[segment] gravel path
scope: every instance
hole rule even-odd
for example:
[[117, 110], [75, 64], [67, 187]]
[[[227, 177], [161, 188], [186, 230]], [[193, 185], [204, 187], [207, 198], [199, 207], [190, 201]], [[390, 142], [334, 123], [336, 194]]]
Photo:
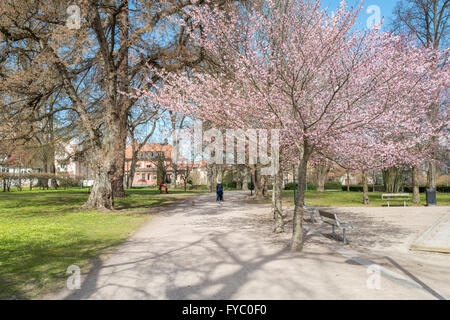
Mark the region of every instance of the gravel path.
[[[186, 201], [167, 211], [161, 212], [136, 234], [113, 253], [95, 263], [94, 267], [83, 275], [81, 289], [72, 291], [65, 289], [46, 298], [53, 299], [435, 299], [443, 296], [436, 294], [436, 287], [430, 288], [411, 274], [400, 272], [398, 266], [381, 262], [382, 267], [401, 274], [406, 282], [398, 281], [390, 277], [381, 277], [379, 290], [368, 288], [367, 283], [373, 272], [366, 267], [372, 262], [359, 256], [358, 246], [345, 246], [335, 240], [311, 232], [306, 235], [307, 243], [302, 253], [292, 253], [286, 248], [290, 234], [278, 235], [273, 234], [270, 206], [251, 204], [243, 200], [247, 196], [241, 192], [225, 192], [225, 203], [216, 203], [214, 194], [199, 195]], [[449, 288], [448, 279], [439, 285]], [[349, 240], [355, 242], [357, 238], [350, 233]]]

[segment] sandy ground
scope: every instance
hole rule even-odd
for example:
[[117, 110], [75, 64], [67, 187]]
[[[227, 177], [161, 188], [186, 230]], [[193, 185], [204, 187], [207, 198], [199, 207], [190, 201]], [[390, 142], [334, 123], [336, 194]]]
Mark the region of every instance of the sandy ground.
[[450, 255], [409, 251], [409, 244], [449, 209], [444, 207], [426, 208], [333, 208], [345, 222], [351, 222], [356, 228], [347, 235], [351, 244], [345, 245], [329, 236], [331, 229], [328, 225], [305, 223], [309, 231], [305, 236], [306, 244], [302, 253], [290, 253], [287, 247], [292, 223], [287, 223], [287, 233], [281, 235], [272, 233], [273, 223], [269, 206], [252, 204], [245, 201], [246, 194], [239, 192], [225, 192], [225, 203], [216, 203], [214, 194], [199, 195], [180, 204], [170, 211], [161, 212], [128, 241], [107, 257], [98, 260], [90, 271], [83, 270], [81, 289], [75, 290], [66, 289], [44, 298], [51, 299], [439, 299], [450, 298]]

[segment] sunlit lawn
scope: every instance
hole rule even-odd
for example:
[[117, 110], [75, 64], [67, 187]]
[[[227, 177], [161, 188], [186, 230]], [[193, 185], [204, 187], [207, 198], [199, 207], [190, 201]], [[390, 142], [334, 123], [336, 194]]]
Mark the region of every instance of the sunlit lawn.
[[[24, 188], [20, 191], [15, 188], [11, 188], [11, 192], [1, 192], [0, 190], [0, 195], [5, 194], [46, 194], [50, 193], [52, 194], [56, 193], [59, 194], [63, 193], [68, 194], [88, 194], [90, 190], [88, 187], [83, 188], [77, 187], [79, 188], [71, 188], [63, 189], [65, 188], [51, 189], [44, 189], [34, 188], [31, 190], [28, 188]], [[159, 189], [155, 187], [134, 187], [131, 189], [125, 189], [126, 194], [159, 194]], [[175, 189], [168, 188], [169, 194], [195, 193], [204, 193], [208, 190], [190, 190], [184, 191], [183, 187], [179, 186]]]
[[[362, 206], [367, 206], [363, 204], [363, 192], [355, 192], [333, 191], [324, 191], [326, 192], [308, 191], [306, 192], [305, 199], [306, 204], [310, 206], [326, 207], [341, 206], [345, 207]], [[382, 193], [376, 192], [369, 192], [369, 206], [386, 206], [387, 204], [386, 200], [381, 200]], [[283, 205], [293, 206], [294, 202], [294, 190], [283, 190]], [[438, 206], [450, 206], [450, 193], [437, 193], [437, 202]], [[391, 206], [399, 205], [403, 206], [403, 201], [390, 201]], [[426, 205], [426, 199], [425, 194], [420, 194], [421, 201], [421, 205]], [[415, 206], [411, 201], [407, 202], [407, 206]], [[270, 201], [270, 199], [266, 199], [265, 201]]]
[[92, 259], [124, 241], [134, 231], [152, 216], [148, 213], [150, 208], [167, 205], [187, 196], [165, 195], [145, 195], [133, 194], [124, 199], [115, 199], [115, 206], [118, 211], [110, 213], [92, 212], [80, 212], [79, 207], [86, 201], [88, 194], [74, 194], [84, 190], [70, 190], [71, 194], [67, 194], [68, 190], [64, 191], [46, 193], [42, 192], [29, 193], [25, 192], [4, 193], [0, 191], [0, 299], [29, 299], [48, 292], [64, 285], [67, 278], [66, 271], [70, 265], [78, 265], [83, 272], [87, 271]]

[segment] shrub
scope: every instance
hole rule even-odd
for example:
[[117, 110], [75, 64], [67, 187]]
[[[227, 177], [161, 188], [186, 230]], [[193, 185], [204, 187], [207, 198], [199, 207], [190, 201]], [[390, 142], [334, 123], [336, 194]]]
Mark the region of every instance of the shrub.
[[[357, 192], [363, 192], [363, 185], [350, 185], [350, 191]], [[384, 186], [382, 185], [375, 185], [375, 191], [378, 192], [384, 192]], [[369, 192], [373, 192], [373, 185], [368, 184], [370, 185], [368, 185]], [[347, 186], [344, 186], [343, 184], [342, 189], [343, 191], [347, 191]]]
[[[286, 185], [285, 183], [285, 187], [284, 190], [295, 190], [298, 186], [298, 185], [296, 182], [295, 185], [296, 188], [294, 189], [294, 183], [288, 183]], [[312, 183], [308, 182], [307, 184], [308, 190], [315, 190], [318, 188]]]
[[[439, 185], [435, 187], [437, 192], [445, 193], [449, 193], [450, 191], [450, 187], [448, 187], [445, 185]], [[412, 193], [413, 191], [413, 187], [411, 186], [404, 186], [404, 192]], [[421, 193], [425, 193], [427, 188], [426, 186], [419, 186], [419, 192]]]
[[190, 185], [189, 187], [188, 185], [188, 190], [206, 190], [208, 189], [206, 185]]
[[342, 184], [339, 182], [327, 182], [326, 184], [325, 182], [325, 186], [324, 184], [325, 189], [330, 190], [340, 190], [342, 188]]
[[237, 188], [237, 182], [235, 181], [230, 181], [232, 182], [224, 183], [223, 185], [228, 188], [235, 189]]

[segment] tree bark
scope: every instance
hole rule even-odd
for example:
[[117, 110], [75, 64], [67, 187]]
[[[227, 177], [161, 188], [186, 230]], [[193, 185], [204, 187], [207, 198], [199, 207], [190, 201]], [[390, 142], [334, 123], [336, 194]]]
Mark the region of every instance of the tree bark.
[[[94, 183], [88, 199], [83, 208], [87, 210], [105, 209], [112, 210], [114, 203], [114, 198], [113, 185], [114, 177], [117, 173], [117, 167], [118, 159], [117, 154], [125, 151], [122, 145], [122, 140], [120, 136], [121, 126], [120, 122], [115, 119], [107, 122], [103, 133], [101, 149], [93, 152], [90, 156], [94, 172]], [[123, 186], [123, 178], [122, 180], [122, 188]]]
[[293, 224], [293, 232], [291, 242], [291, 251], [301, 251], [303, 248], [303, 231], [302, 227], [304, 210], [303, 207], [306, 186], [307, 172], [307, 166], [312, 149], [305, 140], [303, 147], [303, 153], [298, 165], [297, 179], [298, 183], [297, 193], [294, 211]]
[[370, 204], [369, 203], [369, 192], [368, 179], [368, 175], [367, 170], [362, 170], [363, 188], [363, 203], [366, 205]]
[[94, 184], [92, 187], [91, 192], [87, 201], [82, 208], [85, 210], [99, 209], [102, 210], [109, 210], [113, 209], [114, 204], [112, 188], [111, 182], [111, 178], [107, 166], [102, 168], [97, 168], [95, 175], [95, 179]]
[[385, 190], [386, 192], [391, 193], [396, 193], [400, 191], [402, 184], [402, 177], [403, 169], [401, 168], [394, 167], [383, 170], [383, 179]]
[[[49, 115], [49, 123], [50, 147], [50, 153], [49, 157], [50, 167], [50, 171], [54, 176], [56, 173], [56, 168], [55, 161], [56, 163], [55, 150], [56, 146], [55, 146], [54, 123], [54, 115], [52, 114], [53, 110], [53, 102], [49, 104], [50, 117]], [[58, 188], [58, 184], [56, 178], [53, 177], [50, 181], [50, 187], [56, 189]]]
[[263, 189], [261, 183], [261, 176], [260, 176], [258, 167], [256, 165], [252, 165], [251, 170], [251, 174], [253, 182], [254, 190], [253, 196], [255, 199], [259, 199], [263, 198]]
[[277, 173], [276, 172], [273, 178], [272, 206], [273, 213], [275, 222], [274, 232], [279, 233], [283, 233], [285, 224], [284, 220], [284, 216], [282, 206], [282, 183], [283, 185], [282, 176], [282, 170], [280, 165]]
[[133, 184], [136, 169], [137, 161], [137, 151], [136, 153], [133, 147], [132, 156], [132, 161], [131, 159], [130, 169], [127, 178], [127, 188], [130, 189], [132, 188], [132, 182]]
[[420, 203], [420, 199], [419, 180], [419, 171], [417, 166], [412, 166], [412, 178], [413, 196], [413, 202], [414, 204], [418, 204]]
[[325, 183], [330, 169], [330, 165], [328, 164], [320, 164], [316, 166], [316, 170], [315, 170], [317, 185], [317, 191], [320, 192], [324, 192], [325, 188]]
[[431, 162], [430, 160], [429, 167], [427, 174], [427, 188], [434, 189], [436, 189], [436, 184], [437, 186], [436, 179], [437, 172], [436, 168], [436, 164], [432, 161]]
[[268, 196], [267, 187], [267, 180], [268, 180], [266, 176], [262, 176], [262, 175], [260, 176], [261, 182], [261, 192], [263, 197], [267, 197]]
[[[122, 94], [116, 93], [116, 99], [117, 121], [119, 125], [119, 130], [117, 139], [118, 147], [119, 148], [113, 165], [114, 171], [112, 178], [112, 189], [114, 197], [125, 197], [124, 182], [125, 157], [126, 145], [126, 141], [128, 130], [128, 111], [130, 107], [130, 98]], [[120, 49], [126, 51], [120, 62], [117, 72], [117, 77], [118, 87], [121, 92], [125, 93], [129, 93], [129, 63], [128, 65], [129, 56], [128, 52], [129, 32], [129, 22], [128, 18], [129, 10], [128, 6], [129, 6], [128, 0], [122, 0], [123, 11], [122, 9], [118, 16], [119, 40]]]
[[216, 174], [214, 167], [215, 165], [211, 164], [213, 165], [207, 165], [207, 172], [208, 170], [207, 177], [207, 184], [208, 190], [210, 193], [215, 191]]
[[248, 186], [249, 180], [248, 176], [249, 176], [248, 172], [249, 170], [247, 166], [243, 167], [243, 173], [242, 186], [242, 190], [247, 191], [249, 190]]
[[346, 172], [347, 178], [346, 177], [347, 185], [347, 192], [351, 191], [350, 190], [350, 172], [347, 168]]

